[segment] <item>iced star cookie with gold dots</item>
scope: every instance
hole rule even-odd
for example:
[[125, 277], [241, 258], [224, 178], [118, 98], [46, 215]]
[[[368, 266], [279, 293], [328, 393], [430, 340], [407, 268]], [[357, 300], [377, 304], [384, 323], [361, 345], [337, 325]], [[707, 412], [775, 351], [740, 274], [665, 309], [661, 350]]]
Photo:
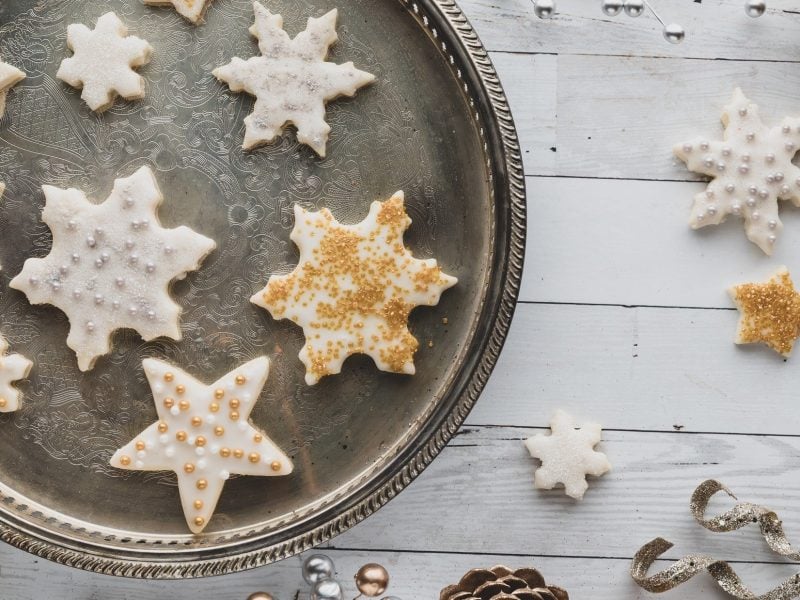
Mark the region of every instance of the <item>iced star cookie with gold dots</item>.
[[20, 405], [21, 392], [11, 384], [26, 377], [33, 365], [32, 361], [19, 354], [7, 354], [8, 348], [8, 344], [4, 337], [0, 334], [0, 412], [12, 412], [18, 410]]
[[358, 89], [374, 81], [374, 75], [355, 68], [352, 62], [337, 64], [325, 61], [330, 47], [338, 38], [336, 31], [337, 11], [333, 10], [319, 18], [309, 18], [306, 29], [293, 39], [284, 31], [282, 17], [272, 13], [257, 1], [253, 5], [255, 13], [255, 23], [249, 31], [258, 39], [261, 55], [246, 60], [235, 58], [228, 64], [214, 70], [213, 74], [236, 92], [244, 91], [257, 97], [253, 113], [245, 119], [246, 130], [243, 147], [249, 149], [274, 140], [289, 123], [296, 125], [298, 142], [308, 145], [321, 157], [325, 157], [330, 127], [325, 120], [325, 104], [339, 96], [354, 96]]
[[157, 359], [144, 359], [143, 366], [154, 397], [158, 420], [113, 455], [110, 464], [117, 468], [142, 471], [174, 471], [177, 475], [180, 498], [187, 524], [193, 533], [201, 533], [212, 517], [226, 480], [233, 474], [257, 476], [283, 476], [293, 472], [293, 463], [266, 434], [251, 424], [248, 418], [267, 380], [270, 360], [262, 356], [235, 369], [210, 385], [205, 385], [183, 371]]
[[11, 287], [24, 292], [32, 304], [50, 304], [63, 310], [71, 321], [67, 345], [77, 353], [78, 367], [84, 371], [91, 369], [98, 357], [111, 351], [111, 334], [119, 328], [129, 328], [139, 332], [145, 341], [164, 336], [181, 340], [179, 321], [181, 309], [169, 296], [169, 283], [199, 268], [201, 261], [216, 247], [215, 242], [185, 226], [167, 230], [160, 225], [156, 211], [163, 199], [151, 170], [144, 166], [129, 177], [116, 180], [110, 196], [102, 203], [91, 202], [81, 190], [43, 186], [46, 201], [41, 217], [51, 230], [53, 238], [52, 249], [47, 257], [27, 259], [21, 272], [10, 283]]
[[172, 6], [182, 16], [192, 23], [197, 24], [203, 20], [203, 16], [211, 0], [143, 0], [144, 4], [157, 7]]
[[118, 95], [129, 100], [142, 99], [146, 93], [144, 79], [132, 69], [146, 64], [151, 61], [152, 47], [144, 40], [128, 34], [127, 28], [114, 12], [108, 12], [98, 19], [95, 29], [91, 30], [83, 24], [73, 24], [68, 27], [67, 44], [74, 54], [63, 60], [56, 76], [75, 88], [82, 89], [81, 97], [92, 110], [100, 112], [110, 107]]
[[299, 355], [306, 368], [306, 382], [312, 386], [323, 376], [339, 373], [346, 357], [359, 353], [370, 355], [380, 370], [409, 374], [415, 373], [413, 358], [419, 344], [408, 328], [409, 313], [416, 306], [438, 304], [442, 292], [456, 284], [458, 279], [442, 272], [435, 259], [422, 260], [414, 258], [404, 245], [403, 236], [411, 221], [404, 209], [404, 192], [398, 192], [385, 202], [373, 202], [366, 218], [356, 225], [341, 225], [326, 208], [314, 213], [295, 205], [295, 225], [290, 237], [300, 250], [299, 264], [290, 274], [271, 277], [265, 288], [251, 297], [252, 302], [267, 309], [275, 319], [288, 319], [303, 327], [305, 343]]
[[690, 170], [713, 178], [704, 192], [695, 195], [690, 218], [690, 226], [695, 229], [721, 223], [730, 215], [741, 217], [744, 222], [747, 237], [767, 254], [772, 254], [776, 240], [783, 227], [778, 214], [778, 200], [789, 200], [796, 206], [800, 206], [800, 169], [791, 162], [800, 147], [800, 117], [784, 118], [780, 125], [771, 128], [764, 125], [759, 117], [758, 106], [747, 99], [737, 87], [730, 103], [723, 108], [722, 121], [725, 128], [722, 142], [699, 138], [674, 146], [674, 154], [686, 163]]

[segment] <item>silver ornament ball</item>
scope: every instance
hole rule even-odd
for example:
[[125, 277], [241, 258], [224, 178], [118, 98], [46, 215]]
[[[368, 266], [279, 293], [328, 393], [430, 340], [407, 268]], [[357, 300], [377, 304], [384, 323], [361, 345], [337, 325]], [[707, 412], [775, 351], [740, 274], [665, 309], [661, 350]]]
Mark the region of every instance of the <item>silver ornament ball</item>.
[[644, 0], [625, 0], [623, 7], [626, 14], [631, 17], [637, 17], [641, 15], [645, 10], [645, 5]]
[[601, 8], [604, 14], [608, 16], [615, 16], [619, 14], [623, 8], [623, 0], [601, 0]]
[[324, 579], [326, 580], [318, 581], [313, 587], [311, 593], [311, 600], [343, 600], [343, 591], [341, 586], [335, 579]]
[[749, 16], [753, 18], [757, 18], [761, 16], [765, 13], [766, 9], [766, 4], [765, 0], [746, 0], [745, 5], [745, 13]]
[[534, 14], [541, 19], [548, 19], [552, 18], [555, 13], [556, 8], [555, 5], [555, 0], [535, 0], [534, 5]]
[[302, 569], [302, 574], [305, 581], [309, 584], [313, 585], [319, 582], [333, 577], [335, 570], [333, 562], [328, 556], [321, 554], [314, 554], [305, 559]]
[[677, 44], [682, 42], [684, 40], [685, 34], [683, 27], [676, 23], [672, 23], [665, 26], [663, 32], [664, 38], [669, 42], [673, 44]]

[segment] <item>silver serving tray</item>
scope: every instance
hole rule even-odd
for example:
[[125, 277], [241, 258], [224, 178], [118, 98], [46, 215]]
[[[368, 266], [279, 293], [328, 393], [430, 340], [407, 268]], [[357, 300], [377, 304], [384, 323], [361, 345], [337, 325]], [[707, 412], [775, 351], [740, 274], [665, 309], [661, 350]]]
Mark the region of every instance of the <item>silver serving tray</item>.
[[[510, 323], [522, 271], [525, 221], [524, 179], [515, 129], [501, 86], [482, 45], [454, 1], [443, 0], [268, 0], [267, 6], [283, 15], [291, 36], [305, 27], [306, 18], [339, 6], [339, 41], [330, 58], [377, 74], [377, 83], [329, 106], [328, 119], [333, 128], [326, 160], [297, 144], [293, 131], [272, 146], [242, 152], [243, 122], [254, 100], [229, 92], [210, 72], [235, 56], [250, 57], [258, 51], [247, 30], [253, 20], [251, 0], [214, 0], [201, 27], [190, 26], [170, 8], [148, 8], [136, 0], [1, 0], [0, 5], [0, 56], [29, 74], [9, 95], [6, 116], [0, 122], [0, 179], [8, 183], [0, 214], [0, 328], [16, 351], [35, 359], [20, 411], [0, 417], [0, 539], [45, 558], [97, 572], [148, 578], [193, 577], [235, 572], [299, 553], [353, 526], [391, 499], [428, 465], [467, 416], [494, 366]], [[52, 239], [41, 219], [42, 184], [81, 188], [98, 201], [106, 198], [114, 180], [144, 165], [152, 166], [166, 199], [159, 213], [165, 226], [187, 225], [217, 241], [218, 249], [171, 292], [184, 310], [182, 342], [162, 339], [147, 344], [129, 330], [115, 335], [113, 353], [99, 360], [93, 371], [81, 373], [66, 343], [68, 321], [56, 307], [30, 305], [22, 294], [7, 287], [27, 257], [47, 255]], [[413, 224], [405, 239], [418, 257], [434, 257], [460, 281], [436, 307], [415, 309], [410, 326], [421, 343], [415, 377], [381, 373], [364, 357], [349, 358], [342, 374], [308, 387], [297, 355], [303, 339], [299, 328], [287, 321], [277, 322], [247, 300], [273, 274], [291, 271], [298, 255], [289, 238], [293, 204], [330, 209], [343, 222], [360, 221], [372, 200], [385, 198], [403, 188]], [[140, 363], [147, 355], [168, 359], [209, 382], [238, 364], [261, 354], [272, 358], [272, 374], [251, 418], [294, 458], [295, 474], [282, 478], [237, 477], [227, 483], [214, 517], [201, 537], [187, 533], [173, 473], [121, 472], [107, 465], [112, 452], [157, 418]], [[73, 90], [54, 77], [65, 54], [65, 30], [74, 21], [91, 25], [109, 9], [155, 48], [154, 61], [141, 70], [148, 83], [147, 97], [141, 102], [120, 102], [101, 116], [91, 113]]]

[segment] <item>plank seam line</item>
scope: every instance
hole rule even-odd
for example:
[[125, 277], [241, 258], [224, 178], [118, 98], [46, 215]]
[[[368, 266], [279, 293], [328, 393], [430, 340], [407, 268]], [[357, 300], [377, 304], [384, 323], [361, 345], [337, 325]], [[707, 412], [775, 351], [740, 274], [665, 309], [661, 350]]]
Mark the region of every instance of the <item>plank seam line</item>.
[[489, 55], [514, 55], [570, 57], [586, 57], [609, 58], [636, 59], [679, 60], [718, 62], [766, 63], [789, 64], [795, 64], [800, 63], [798, 60], [780, 59], [740, 58], [712, 57], [675, 56], [665, 55], [646, 55], [603, 53], [575, 52], [553, 52], [531, 51], [517, 51], [488, 49]]
[[689, 306], [671, 305], [639, 304], [605, 303], [580, 302], [558, 301], [518, 300], [517, 304], [536, 305], [545, 305], [562, 306], [613, 307], [631, 309], [643, 308], [648, 309], [692, 310], [725, 311], [729, 312], [736, 311], [736, 307]]
[[[701, 431], [666, 429], [661, 430], [655, 429], [611, 428], [603, 427], [603, 432], [637, 433], [660, 434], [697, 435], [761, 437], [768, 438], [800, 438], [800, 434], [763, 433], [755, 432], [735, 432]], [[468, 435], [472, 431], [464, 431], [463, 429], [474, 428], [496, 429], [500, 428], [507, 429], [526, 429], [548, 430], [550, 426], [530, 425], [490, 424], [465, 422], [462, 429], [457, 433], [457, 436]], [[526, 439], [524, 438], [503, 438], [503, 440], [513, 441]], [[451, 444], [450, 447], [458, 447], [457, 444]]]

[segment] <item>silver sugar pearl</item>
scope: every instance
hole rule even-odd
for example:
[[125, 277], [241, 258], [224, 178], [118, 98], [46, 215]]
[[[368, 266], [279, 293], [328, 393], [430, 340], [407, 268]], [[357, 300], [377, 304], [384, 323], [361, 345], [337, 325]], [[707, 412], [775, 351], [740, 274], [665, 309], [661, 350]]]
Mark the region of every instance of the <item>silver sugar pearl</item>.
[[725, 190], [729, 193], [733, 193], [735, 190], [735, 185], [731, 183], [729, 183], [725, 186]]
[[688, 154], [689, 153], [691, 153], [693, 149], [693, 147], [691, 144], [687, 143], [683, 144], [683, 151]]
[[131, 222], [131, 226], [134, 230], [138, 230], [140, 227], [140, 222], [137, 220], [135, 220]]
[[645, 10], [645, 4], [643, 0], [625, 0], [623, 7], [626, 14], [631, 17], [639, 17]]
[[102, 305], [104, 302], [104, 298], [102, 294], [96, 294], [94, 298], [94, 301], [96, 305]]
[[758, 221], [760, 218], [760, 214], [756, 211], [754, 211], [751, 215], [751, 220], [754, 221]]
[[791, 133], [791, 127], [788, 125], [783, 125], [782, 128], [782, 132], [785, 134], [787, 134]]
[[104, 263], [102, 259], [101, 258], [97, 258], [95, 261], [95, 266], [98, 268], [102, 268], [104, 265]]
[[705, 194], [708, 199], [710, 199], [714, 198], [715, 194], [714, 190], [710, 189], [709, 189], [705, 191]]
[[711, 215], [715, 215], [717, 212], [717, 210], [715, 206], [713, 205], [709, 205], [706, 209], [707, 214]]
[[769, 197], [769, 191], [766, 189], [762, 189], [758, 192], [758, 196], [762, 199], [765, 199]]
[[619, 14], [623, 8], [623, 4], [622, 0], [602, 0], [601, 5], [601, 9], [604, 14], [611, 17], [615, 16]]
[[104, 263], [109, 261], [110, 260], [110, 256], [108, 252], [102, 252], [101, 255], [101, 259]]
[[82, 295], [82, 294], [81, 290], [77, 289], [75, 289], [72, 294], [75, 299], [80, 299]]
[[147, 318], [150, 320], [154, 320], [156, 316], [156, 313], [152, 310], [151, 310], [147, 312]]
[[72, 254], [71, 259], [73, 263], [78, 263], [80, 260], [80, 255], [76, 254], [78, 253], [73, 253], [75, 254]]
[[100, 237], [104, 234], [104, 232], [103, 228], [99, 227], [96, 227], [94, 230], [95, 236]]
[[174, 252], [174, 249], [170, 246], [165, 246], [164, 250], [165, 254], [170, 255]]
[[770, 244], [774, 244], [775, 243], [777, 238], [776, 237], [775, 235], [769, 235], [767, 239]]
[[302, 566], [302, 575], [304, 580], [309, 584], [313, 585], [323, 580], [332, 578], [335, 573], [335, 568], [333, 562], [328, 556], [321, 554], [313, 554], [305, 559]]
[[755, 195], [756, 194], [758, 190], [756, 186], [754, 185], [752, 185], [748, 187], [748, 191], [751, 195]]
[[756, 199], [752, 197], [751, 197], [746, 200], [746, 205], [751, 208], [755, 207], [756, 205]]
[[774, 162], [775, 158], [775, 155], [771, 153], [769, 153], [765, 155], [765, 159], [766, 163], [770, 164]]
[[721, 161], [717, 163], [716, 167], [717, 171], [722, 172], [724, 172], [726, 168], [726, 164], [723, 162]]
[[790, 195], [791, 191], [790, 187], [788, 185], [784, 184], [780, 189], [780, 193], [782, 196], [786, 196]]
[[130, 239], [126, 239], [125, 244], [126, 249], [131, 249], [135, 246], [135, 242], [134, 241]]
[[733, 204], [731, 208], [734, 215], [739, 215], [741, 212], [741, 205], [737, 204]]
[[89, 321], [86, 323], [86, 327], [87, 331], [92, 332], [95, 330], [95, 326], [94, 322], [90, 321]]
[[137, 263], [139, 258], [137, 254], [131, 254], [128, 259], [129, 263], [131, 264], [135, 264]]
[[773, 229], [774, 230], [777, 226], [777, 221], [773, 219], [768, 221], [768, 225], [769, 229]]
[[700, 149], [704, 151], [707, 151], [709, 148], [709, 143], [706, 141], [702, 141], [700, 144]]
[[86, 239], [87, 246], [93, 249], [96, 245], [96, 239], [92, 236], [88, 236]]
[[670, 43], [675, 44], [679, 44], [684, 40], [685, 36], [685, 32], [682, 26], [676, 23], [671, 23], [664, 27], [663, 31], [663, 35], [666, 40]]
[[117, 277], [115, 280], [116, 286], [120, 288], [124, 287], [125, 286], [125, 282], [124, 278], [120, 277]]
[[311, 592], [311, 600], [343, 600], [344, 596], [342, 588], [338, 581], [331, 579], [324, 579], [313, 585]]
[[749, 168], [748, 165], [744, 164], [741, 164], [738, 168], [739, 172], [742, 174], [746, 174], [749, 172]]
[[138, 312], [138, 311], [137, 307], [133, 306], [131, 306], [128, 308], [128, 312], [131, 316], [135, 316]]
[[755, 137], [755, 133], [753, 132], [748, 132], [745, 137], [746, 137], [747, 141], [753, 142], [751, 141], [753, 141]]
[[709, 157], [705, 157], [703, 161], [704, 166], [708, 167], [712, 167], [714, 165], [714, 161], [713, 158]]
[[757, 18], [762, 16], [766, 10], [766, 4], [765, 0], [746, 0], [744, 8], [746, 14], [753, 18]]
[[146, 265], [146, 271], [149, 273], [153, 273], [155, 270], [155, 264], [151, 262], [148, 262]]
[[535, 0], [534, 9], [534, 14], [541, 19], [551, 19], [555, 12], [555, 0]]
[[749, 163], [751, 159], [751, 158], [750, 154], [746, 153], [741, 156], [741, 158], [742, 162]]
[[770, 174], [765, 177], [765, 181], [770, 184], [775, 182], [775, 179], [773, 175], [771, 174]]
[[120, 302], [116, 300], [112, 301], [112, 308], [114, 309], [118, 309], [120, 306]]
[[69, 270], [67, 265], [61, 265], [59, 268], [59, 272], [62, 276], [66, 276], [67, 275]]
[[51, 287], [53, 291], [58, 291], [61, 289], [61, 285], [60, 282], [56, 281], [52, 281], [51, 283]]
[[744, 117], [747, 115], [748, 111], [749, 110], [745, 107], [743, 107], [738, 110], [738, 114], [742, 117]]
[[722, 150], [723, 157], [724, 156], [730, 156], [732, 152], [732, 149], [729, 147], [724, 147]]
[[790, 152], [794, 152], [796, 147], [796, 145], [792, 142], [787, 142], [785, 145], [785, 149]]

